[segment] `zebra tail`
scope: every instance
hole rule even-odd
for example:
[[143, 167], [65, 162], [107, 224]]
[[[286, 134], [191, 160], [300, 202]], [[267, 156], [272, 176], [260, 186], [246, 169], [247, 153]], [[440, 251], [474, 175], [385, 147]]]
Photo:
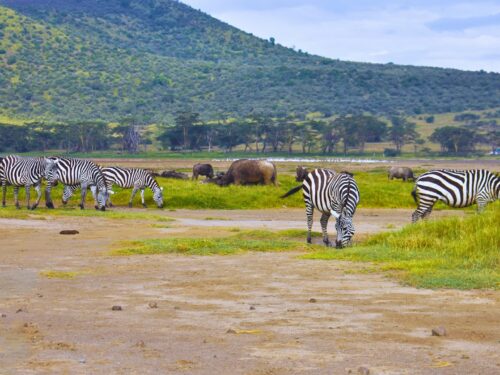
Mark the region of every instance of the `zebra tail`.
[[280, 197], [281, 199], [282, 197], [282, 199], [287, 197], [291, 195], [296, 193], [297, 192], [302, 189], [302, 185], [298, 186], [293, 188], [285, 194]]
[[418, 204], [416, 190], [417, 187], [416, 184], [415, 185], [412, 191], [411, 190], [411, 195], [412, 195], [415, 202], [416, 203]]

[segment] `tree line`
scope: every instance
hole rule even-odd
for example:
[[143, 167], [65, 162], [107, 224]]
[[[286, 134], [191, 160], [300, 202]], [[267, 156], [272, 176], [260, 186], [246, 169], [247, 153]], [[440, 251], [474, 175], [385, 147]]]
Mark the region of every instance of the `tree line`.
[[[177, 112], [174, 121], [170, 124], [158, 124], [156, 132], [152, 132], [148, 126], [141, 125], [135, 118], [126, 118], [117, 123], [108, 123], [100, 121], [78, 121], [63, 123], [32, 122], [25, 125], [0, 124], [0, 152], [19, 152], [57, 150], [69, 152], [86, 152], [108, 150], [120, 150], [130, 153], [141, 151], [146, 145], [158, 142], [164, 150], [181, 151], [221, 150], [230, 153], [238, 146], [247, 152], [259, 153], [280, 152], [322, 153], [327, 154], [340, 152], [346, 154], [354, 150], [358, 153], [364, 153], [366, 143], [390, 142], [394, 145], [394, 149], [386, 149], [386, 156], [400, 155], [403, 145], [414, 144], [415, 148], [425, 143], [416, 130], [416, 124], [403, 117], [394, 116], [387, 122], [371, 115], [358, 115], [340, 116], [334, 119], [307, 119], [291, 116], [278, 118], [267, 115], [255, 115], [242, 119], [229, 119], [214, 121], [202, 121], [199, 114], [191, 111]], [[477, 122], [475, 126], [446, 126], [436, 129], [428, 140], [441, 144], [441, 152], [455, 154], [473, 151], [478, 143], [489, 144], [493, 149], [500, 143], [498, 127], [495, 121]]]

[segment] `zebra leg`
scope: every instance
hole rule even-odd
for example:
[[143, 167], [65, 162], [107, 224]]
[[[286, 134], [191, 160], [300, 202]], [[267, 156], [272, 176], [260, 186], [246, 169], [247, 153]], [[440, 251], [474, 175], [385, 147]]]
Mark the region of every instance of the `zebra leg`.
[[30, 193], [31, 185], [25, 185], [25, 187], [27, 207], [28, 210], [31, 209], [30, 204]]
[[323, 241], [326, 246], [330, 246], [330, 242], [328, 237], [327, 228], [328, 221], [331, 215], [328, 213], [323, 213], [320, 220], [322, 231], [323, 237]]
[[33, 210], [38, 207], [39, 203], [41, 199], [42, 194], [41, 189], [41, 184], [35, 184], [34, 187], [37, 193], [37, 199], [35, 203], [32, 207], [32, 211]]
[[6, 180], [3, 180], [2, 183], [2, 206], [5, 207], [6, 207]]
[[14, 194], [15, 206], [17, 209], [21, 209], [20, 208], [18, 197], [19, 188], [18, 186], [14, 186]]
[[482, 199], [479, 197], [478, 196], [477, 203], [477, 212], [480, 213], [484, 211], [487, 205], [488, 201], [486, 199]]
[[412, 215], [412, 223], [416, 223], [419, 219], [423, 219], [429, 216], [436, 201], [435, 199], [433, 200], [426, 200], [421, 197], [420, 200], [418, 207]]
[[132, 203], [135, 196], [138, 190], [137, 186], [136, 188], [135, 186], [133, 189], [129, 203], [129, 208], [132, 208], [133, 204]]
[[52, 183], [49, 181], [47, 181], [47, 183], [45, 191], [45, 195], [46, 207], [50, 209], [54, 209], [54, 205], [51, 198], [51, 193]]
[[311, 206], [306, 206], [307, 225], [308, 229], [307, 238], [307, 243], [310, 244], [311, 244], [311, 233], [313, 222], [313, 212], [314, 208]]
[[145, 199], [144, 197], [145, 191], [144, 187], [142, 190], [141, 188], [141, 197], [142, 205], [144, 208], [148, 208], [147, 207], [145, 203]]
[[84, 205], [86, 197], [87, 191], [87, 185], [86, 183], [82, 183], [81, 186], [81, 202], [79, 206], [82, 210], [84, 209]]

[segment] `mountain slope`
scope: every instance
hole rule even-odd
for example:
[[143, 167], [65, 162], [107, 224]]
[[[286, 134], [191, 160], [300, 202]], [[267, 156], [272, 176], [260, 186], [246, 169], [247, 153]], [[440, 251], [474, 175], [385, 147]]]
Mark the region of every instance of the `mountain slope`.
[[163, 121], [179, 110], [188, 108], [201, 113], [204, 117], [245, 116], [253, 111], [281, 115], [312, 112], [337, 113], [370, 112], [375, 114], [435, 112], [444, 112], [495, 107], [500, 101], [500, 74], [434, 68], [343, 62], [297, 52], [252, 36], [176, 1], [167, 0], [0, 0], [0, 98], [4, 112], [24, 117], [42, 117], [50, 119], [94, 119], [115, 120], [130, 114], [144, 121]]

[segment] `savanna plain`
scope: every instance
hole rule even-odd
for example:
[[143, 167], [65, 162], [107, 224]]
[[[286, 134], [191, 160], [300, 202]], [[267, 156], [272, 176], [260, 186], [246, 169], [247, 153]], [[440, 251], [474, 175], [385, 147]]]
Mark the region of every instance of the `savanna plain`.
[[[34, 211], [14, 209], [10, 188], [7, 207], [0, 210], [0, 374], [358, 374], [498, 374], [500, 370], [500, 232], [500, 202], [495, 202], [480, 216], [471, 208], [456, 211], [439, 204], [427, 222], [409, 225], [415, 205], [410, 195], [413, 183], [387, 179], [386, 169], [395, 164], [411, 166], [418, 173], [434, 168], [484, 168], [499, 172], [499, 160], [406, 160], [400, 163], [305, 163], [307, 167], [318, 166], [353, 172], [361, 193], [361, 201], [354, 219], [356, 230], [353, 247], [340, 250], [322, 247], [318, 214], [315, 218], [313, 245], [305, 244], [305, 213], [300, 193], [283, 200], [278, 197], [299, 183], [294, 181], [295, 162], [277, 162], [279, 186], [232, 186], [225, 188], [199, 182], [157, 179], [164, 188], [165, 210], [156, 209], [150, 192], [146, 193], [148, 208], [141, 208], [138, 195], [132, 209], [127, 207], [130, 191], [117, 190], [112, 199], [115, 206], [104, 213], [95, 211], [90, 196], [85, 211], [77, 208], [78, 198], [74, 196], [66, 208], [60, 205], [61, 186], [55, 189], [56, 210], [43, 209], [44, 202]], [[172, 169], [188, 172], [197, 159], [100, 159], [98, 164], [130, 166], [159, 170]], [[226, 170], [230, 161], [210, 161], [217, 170]], [[444, 327], [445, 335], [435, 336], [431, 330]], [[78, 230], [77, 235], [60, 235], [61, 230]], [[332, 219], [329, 226], [330, 237], [336, 235]]]

